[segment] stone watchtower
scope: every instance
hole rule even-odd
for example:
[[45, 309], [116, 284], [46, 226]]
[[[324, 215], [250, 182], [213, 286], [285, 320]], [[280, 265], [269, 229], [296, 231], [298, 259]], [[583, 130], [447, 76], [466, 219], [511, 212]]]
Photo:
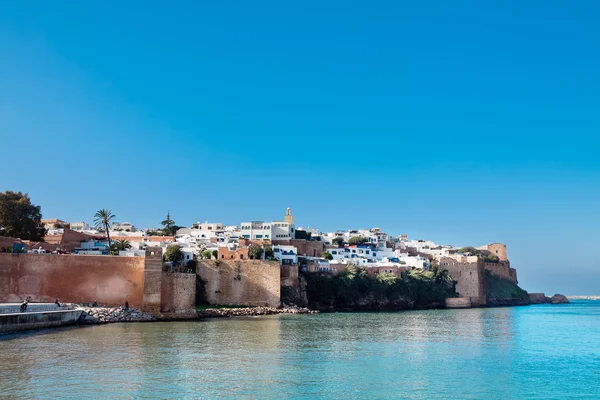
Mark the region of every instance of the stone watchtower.
[[160, 313], [161, 303], [162, 267], [163, 263], [162, 254], [162, 249], [159, 247], [147, 247], [145, 254], [144, 283], [144, 288], [143, 307], [144, 311], [156, 314]]
[[284, 218], [284, 222], [291, 224], [293, 224], [293, 217], [291, 213], [291, 209], [288, 207], [286, 211], [286, 214]]

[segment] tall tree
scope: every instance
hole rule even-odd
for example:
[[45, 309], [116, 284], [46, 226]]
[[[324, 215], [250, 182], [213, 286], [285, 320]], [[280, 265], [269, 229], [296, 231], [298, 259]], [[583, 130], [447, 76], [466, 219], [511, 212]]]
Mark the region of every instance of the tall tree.
[[110, 250], [111, 244], [110, 234], [109, 231], [110, 225], [116, 216], [110, 210], [106, 209], [100, 209], [95, 213], [94, 218], [94, 224], [97, 229], [102, 229], [106, 232], [108, 240], [109, 248]]
[[44, 227], [41, 223], [41, 207], [32, 204], [28, 195], [21, 192], [6, 191], [5, 193], [0, 192], [0, 236], [16, 237], [25, 240], [42, 241], [46, 231]]
[[161, 225], [163, 225], [163, 229], [162, 230], [164, 235], [169, 236], [174, 236], [178, 227], [176, 226], [174, 221], [172, 220], [170, 216], [170, 212], [168, 212], [166, 218], [166, 219], [161, 222]]

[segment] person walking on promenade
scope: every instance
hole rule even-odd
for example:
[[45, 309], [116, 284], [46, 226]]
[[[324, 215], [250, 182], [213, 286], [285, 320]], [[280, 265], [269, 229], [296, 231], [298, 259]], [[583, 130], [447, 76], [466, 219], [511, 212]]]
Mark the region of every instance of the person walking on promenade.
[[25, 312], [27, 309], [28, 304], [29, 300], [29, 298], [28, 298], [21, 304], [20, 309], [21, 312]]
[[125, 309], [128, 310], [129, 308], [129, 304], [127, 300], [125, 303]]

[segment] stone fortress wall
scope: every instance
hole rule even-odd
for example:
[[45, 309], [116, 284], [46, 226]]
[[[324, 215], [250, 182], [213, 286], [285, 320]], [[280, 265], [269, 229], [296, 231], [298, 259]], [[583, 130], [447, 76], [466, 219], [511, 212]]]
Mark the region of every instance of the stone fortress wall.
[[29, 296], [35, 301], [46, 302], [53, 302], [58, 298], [62, 302], [91, 303], [95, 300], [100, 303], [114, 305], [124, 305], [127, 300], [131, 306], [142, 307], [144, 299], [144, 279], [145, 261], [143, 257], [132, 257], [76, 255], [20, 254], [2, 254], [0, 256], [0, 302], [20, 302]]
[[278, 261], [252, 260], [202, 260], [197, 263], [197, 274], [204, 282], [206, 300], [211, 304], [226, 305], [241, 305], [278, 307], [280, 303], [281, 268]]
[[91, 303], [95, 301], [102, 305], [123, 306], [127, 302], [132, 306], [156, 314], [162, 311], [175, 312], [188, 310], [195, 306], [195, 274], [175, 274], [190, 276], [180, 277], [162, 271], [162, 251], [160, 247], [149, 247], [146, 251], [146, 257], [134, 257], [83, 255], [20, 254], [0, 253], [0, 302], [21, 302], [30, 296], [34, 302], [54, 302], [56, 298], [65, 303]]
[[469, 297], [473, 306], [482, 306], [486, 304], [484, 261], [476, 256], [457, 256], [455, 257], [440, 257], [439, 262], [440, 268], [448, 270], [451, 277], [457, 282], [456, 289], [460, 297]]

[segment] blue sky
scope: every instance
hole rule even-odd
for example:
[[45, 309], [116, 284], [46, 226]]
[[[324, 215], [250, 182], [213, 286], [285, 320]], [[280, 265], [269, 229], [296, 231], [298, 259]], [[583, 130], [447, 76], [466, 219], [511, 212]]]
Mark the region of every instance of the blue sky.
[[0, 3], [0, 104], [1, 190], [27, 191], [46, 217], [91, 221], [95, 210], [110, 207], [119, 219], [143, 227], [157, 226], [168, 210], [181, 226], [203, 219], [233, 224], [246, 220], [281, 218], [287, 206], [292, 208], [297, 224], [328, 230], [378, 226], [391, 233], [458, 245], [503, 242], [524, 289], [571, 294], [599, 293], [600, 266], [597, 257], [600, 222], [600, 96], [600, 4], [592, 1], [445, 2], [274, 2], [103, 2], [95, 5], [78, 2], [21, 1]]

